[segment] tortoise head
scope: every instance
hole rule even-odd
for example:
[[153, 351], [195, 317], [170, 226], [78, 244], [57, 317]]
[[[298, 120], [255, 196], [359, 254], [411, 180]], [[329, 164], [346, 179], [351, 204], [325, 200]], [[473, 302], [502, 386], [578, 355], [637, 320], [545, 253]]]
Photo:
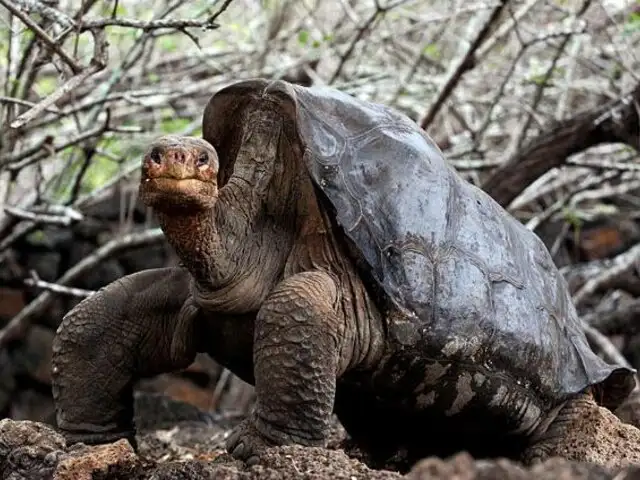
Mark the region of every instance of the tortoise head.
[[167, 135], [159, 138], [152, 142], [145, 153], [142, 162], [142, 172], [139, 190], [141, 198], [146, 205], [163, 211], [188, 209], [197, 210], [206, 210], [214, 207], [218, 194], [217, 177], [219, 165], [217, 152], [209, 143], [200, 138], [172, 135]]

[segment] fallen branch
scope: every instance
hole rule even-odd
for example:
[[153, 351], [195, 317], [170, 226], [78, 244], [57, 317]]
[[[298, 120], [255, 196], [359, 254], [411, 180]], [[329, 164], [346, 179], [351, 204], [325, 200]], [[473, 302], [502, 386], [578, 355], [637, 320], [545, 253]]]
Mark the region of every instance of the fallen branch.
[[603, 357], [607, 362], [628, 368], [633, 368], [622, 354], [608, 338], [596, 329], [586, 324], [582, 326], [587, 338], [597, 351], [601, 353]]
[[35, 270], [31, 270], [31, 277], [24, 280], [25, 285], [43, 289], [54, 293], [67, 295], [84, 298], [93, 295], [96, 291], [72, 287], [68, 287], [45, 281], [39, 278]]
[[612, 311], [602, 311], [598, 309], [594, 312], [583, 316], [584, 322], [599, 331], [605, 335], [615, 335], [622, 334], [627, 336], [634, 335], [640, 331], [640, 299], [636, 299], [624, 305], [618, 306]]
[[[58, 286], [64, 286], [70, 283], [102, 261], [122, 251], [161, 241], [164, 237], [161, 229], [155, 228], [138, 233], [132, 233], [112, 240], [107, 243], [69, 269], [62, 277], [55, 282]], [[6, 346], [8, 342], [22, 338], [27, 331], [31, 321], [34, 317], [40, 314], [47, 308], [54, 297], [54, 291], [44, 291], [18, 313], [0, 332], [0, 348]]]
[[577, 309], [592, 295], [598, 290], [606, 288], [614, 282], [621, 276], [627, 273], [634, 268], [638, 268], [640, 264], [640, 243], [612, 259], [611, 266], [586, 282], [577, 292], [572, 298]]
[[536, 179], [548, 171], [563, 164], [568, 157], [597, 145], [605, 143], [624, 143], [640, 151], [640, 123], [638, 111], [640, 100], [640, 83], [632, 92], [603, 106], [582, 113], [561, 122], [554, 128], [532, 140], [529, 144], [503, 165], [495, 170], [481, 187], [505, 208]]

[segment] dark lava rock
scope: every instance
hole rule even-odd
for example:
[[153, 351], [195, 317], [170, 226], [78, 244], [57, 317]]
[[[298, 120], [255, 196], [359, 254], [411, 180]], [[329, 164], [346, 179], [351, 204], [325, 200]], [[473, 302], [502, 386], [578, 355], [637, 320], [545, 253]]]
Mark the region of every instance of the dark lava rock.
[[563, 458], [555, 457], [528, 469], [517, 463], [507, 459], [485, 460], [475, 460], [466, 453], [461, 453], [448, 459], [428, 458], [417, 463], [409, 474], [405, 477], [409, 480], [533, 480], [624, 480], [640, 479], [640, 467], [635, 466], [622, 469], [610, 469], [594, 464], [583, 462], [574, 462]]
[[349, 457], [342, 450], [331, 450], [313, 447], [288, 446], [270, 449], [264, 454], [260, 464], [247, 470], [248, 476], [240, 478], [253, 479], [271, 479], [275, 480], [295, 478], [313, 480], [333, 479], [338, 480], [389, 480], [402, 478], [400, 474], [395, 472], [379, 470], [372, 470], [357, 460]]
[[0, 473], [3, 480], [33, 479], [34, 480], [51, 478], [59, 460], [66, 448], [64, 438], [47, 425], [30, 421], [15, 421], [3, 418], [0, 422]]
[[196, 461], [185, 461], [181, 462], [170, 462], [161, 464], [147, 476], [151, 480], [189, 480], [230, 479], [236, 479], [241, 478], [239, 472], [233, 468], [221, 467], [215, 467], [205, 463]]
[[[310, 448], [298, 446], [285, 446], [267, 449], [258, 465], [247, 468], [224, 451], [224, 442], [234, 421], [217, 414], [210, 414], [161, 396], [144, 394], [136, 397], [137, 417], [147, 428], [138, 435], [139, 452], [135, 453], [128, 441], [122, 440], [110, 444], [94, 446], [79, 444], [67, 446], [62, 436], [49, 426], [36, 422], [5, 419], [0, 421], [0, 474], [2, 479], [103, 480], [129, 479], [138, 480], [207, 480], [212, 479], [233, 480], [284, 479], [325, 480], [388, 480], [404, 478], [412, 480], [578, 480], [623, 480], [640, 479], [640, 435], [634, 427], [622, 423], [608, 411], [594, 409], [594, 414], [580, 423], [568, 437], [561, 455], [529, 468], [508, 459], [476, 460], [464, 452], [446, 459], [432, 457], [421, 460], [404, 476], [394, 470], [372, 469], [353, 456], [353, 452], [338, 448], [344, 438], [344, 432], [336, 422], [329, 448]], [[586, 448], [593, 453], [577, 455], [572, 448], [582, 452]]]
[[71, 448], [67, 454], [63, 456], [57, 465], [54, 475], [54, 480], [92, 480], [103, 479], [122, 480], [142, 477], [142, 463], [127, 440], [123, 439], [113, 443], [95, 446], [88, 446], [79, 444]]

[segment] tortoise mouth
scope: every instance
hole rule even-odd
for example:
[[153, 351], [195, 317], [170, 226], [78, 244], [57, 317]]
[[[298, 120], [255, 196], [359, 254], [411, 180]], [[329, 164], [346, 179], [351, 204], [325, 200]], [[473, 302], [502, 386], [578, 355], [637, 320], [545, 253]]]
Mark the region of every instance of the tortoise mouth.
[[187, 190], [199, 190], [204, 187], [215, 187], [216, 182], [197, 178], [177, 178], [169, 176], [159, 176], [155, 177], [148, 177], [145, 181], [145, 183], [150, 184], [157, 190], [178, 190], [182, 191]]
[[167, 176], [160, 176], [156, 177], [146, 177], [141, 183], [140, 188], [141, 198], [145, 204], [159, 210], [172, 210], [178, 207], [182, 208], [209, 209], [213, 207], [217, 199], [218, 191], [215, 181], [196, 178], [178, 178]]

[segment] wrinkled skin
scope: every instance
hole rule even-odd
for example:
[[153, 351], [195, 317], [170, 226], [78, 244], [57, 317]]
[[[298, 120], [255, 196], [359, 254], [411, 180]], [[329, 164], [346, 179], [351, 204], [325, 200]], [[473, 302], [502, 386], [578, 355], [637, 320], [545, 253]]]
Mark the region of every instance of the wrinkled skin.
[[[58, 407], [58, 426], [72, 439], [91, 443], [125, 436], [134, 442], [130, 399], [133, 382], [138, 378], [187, 367], [199, 350], [209, 352], [213, 358], [256, 387], [257, 405], [253, 416], [242, 424], [228, 442], [233, 455], [253, 463], [264, 446], [291, 443], [323, 445], [334, 403], [336, 380], [349, 368], [370, 368], [382, 357], [382, 322], [350, 262], [346, 262], [329, 224], [320, 213], [310, 181], [301, 174], [302, 165], [284, 169], [296, 161], [281, 121], [272, 111], [255, 111], [235, 162], [233, 175], [221, 189], [217, 186], [218, 162], [216, 151], [203, 140], [171, 136], [158, 139], [149, 148], [143, 160], [140, 193], [144, 202], [155, 209], [167, 238], [181, 258], [184, 268], [151, 270], [124, 277], [79, 304], [63, 319], [54, 346], [54, 393]], [[193, 303], [200, 291], [208, 292], [199, 309]], [[95, 346], [88, 350], [78, 348], [82, 344]], [[82, 394], [71, 393], [80, 386]]]
[[[284, 103], [262, 99], [233, 122], [242, 126], [226, 136], [225, 158], [203, 139], [169, 136], [156, 140], [143, 156], [140, 194], [144, 202], [155, 210], [164, 233], [182, 261], [183, 267], [143, 271], [120, 279], [82, 302], [65, 316], [54, 342], [53, 383], [58, 425], [69, 440], [97, 443], [125, 437], [135, 443], [132, 419], [132, 386], [137, 379], [187, 367], [198, 352], [205, 352], [256, 388], [256, 410], [232, 434], [226, 446], [233, 455], [253, 465], [266, 446], [296, 443], [316, 447], [325, 443], [331, 413], [335, 411], [354, 440], [379, 458], [391, 457], [400, 445], [412, 448], [414, 459], [429, 453], [447, 455], [462, 448], [479, 455], [521, 456], [531, 463], [552, 454], [555, 440], [563, 434], [563, 427], [588, 404], [589, 391], [553, 404], [547, 399], [532, 401], [530, 393], [515, 393], [503, 399], [511, 405], [488, 405], [481, 388], [498, 390], [493, 380], [472, 385], [480, 376], [442, 367], [415, 348], [416, 327], [376, 289], [359, 267], [360, 259], [331, 216], [308, 175], [290, 111]], [[449, 444], [438, 435], [444, 431], [453, 432]], [[205, 114], [204, 127], [214, 121]], [[435, 403], [435, 385], [440, 395]]]

